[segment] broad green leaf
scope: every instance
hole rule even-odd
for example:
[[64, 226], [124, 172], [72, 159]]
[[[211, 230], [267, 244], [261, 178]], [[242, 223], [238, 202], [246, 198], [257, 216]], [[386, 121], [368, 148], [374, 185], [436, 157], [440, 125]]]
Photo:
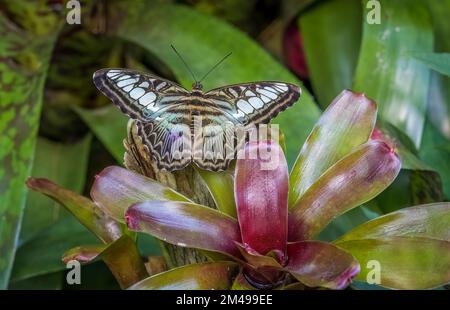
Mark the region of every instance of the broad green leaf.
[[140, 256], [134, 240], [129, 235], [124, 235], [110, 244], [102, 253], [101, 251], [100, 256], [111, 271], [121, 287], [122, 288], [127, 288], [148, 276], [145, 266]]
[[[440, 173], [446, 198], [450, 199], [450, 164], [448, 160], [450, 156], [450, 148], [449, 144], [450, 136], [450, 77], [442, 75], [436, 72], [432, 72], [430, 89], [428, 101], [427, 121], [425, 125], [424, 138], [420, 148], [420, 154], [421, 158]], [[434, 28], [436, 38], [435, 43], [435, 48], [436, 52], [450, 52], [450, 42], [448, 39], [450, 36], [450, 24], [448, 21], [448, 13], [450, 10], [450, 0], [444, 0], [440, 1], [429, 1], [428, 5], [431, 11]]]
[[238, 271], [238, 267], [235, 263], [227, 262], [216, 262], [214, 263], [192, 264], [176, 268], [160, 274], [145, 279], [129, 288], [129, 289], [134, 290], [209, 290], [213, 289], [218, 290], [223, 290], [230, 289], [233, 282], [232, 278]]
[[[438, 171], [441, 177], [445, 199], [450, 199], [450, 161], [448, 160], [450, 157], [450, 140], [442, 135], [441, 132], [435, 129], [430, 120], [427, 120], [424, 133], [424, 137], [422, 145], [421, 144], [420, 154], [424, 161], [428, 163], [432, 167]], [[450, 99], [450, 94], [448, 98]]]
[[299, 17], [298, 22], [303, 40], [306, 59], [311, 82], [321, 107], [326, 108], [337, 95], [344, 89], [350, 88], [353, 82], [353, 77], [357, 62], [361, 38], [361, 28], [362, 12], [360, 4], [361, 0], [334, 0], [330, 1], [325, 1], [313, 7], [305, 12]]
[[450, 53], [415, 53], [417, 54], [412, 54], [412, 56], [425, 64], [432, 69], [444, 75], [449, 76], [450, 76]]
[[[86, 172], [91, 140], [91, 135], [87, 135], [86, 137], [75, 143], [60, 143], [51, 141], [44, 138], [39, 138], [37, 142], [36, 151], [33, 168], [31, 175], [45, 177], [55, 181], [60, 185], [76, 192], [81, 192], [84, 188]], [[67, 212], [51, 199], [39, 193], [31, 192], [28, 194], [20, 236], [20, 243], [27, 241], [40, 231], [66, 216]]]
[[122, 235], [122, 229], [118, 222], [117, 222], [106, 214], [93, 202], [89, 199], [67, 189], [63, 188], [52, 182], [46, 179], [32, 178], [27, 179], [27, 185], [30, 189], [48, 196], [55, 200], [63, 206], [82, 224], [102, 241], [106, 243], [116, 240]]
[[309, 240], [314, 237], [321, 231], [336, 217], [368, 201], [376, 196], [392, 183], [400, 170], [400, 162], [397, 156], [388, 145], [380, 141], [371, 141], [357, 148], [326, 171], [305, 193], [292, 208], [289, 217], [289, 241]]
[[427, 238], [411, 237], [387, 237], [380, 239], [370, 239], [354, 240], [337, 243], [337, 246], [346, 250], [352, 254], [359, 262], [361, 266], [361, 273], [355, 278], [360, 281], [377, 280], [376, 272], [380, 272], [379, 285], [389, 288], [398, 289], [431, 289], [445, 284], [450, 281], [450, 242], [448, 241]]
[[79, 223], [73, 217], [67, 217], [39, 233], [36, 236], [25, 243], [18, 249], [11, 278], [12, 283], [13, 282], [66, 269], [65, 265], [61, 260], [62, 254], [69, 248], [75, 247], [80, 244], [88, 244], [97, 242], [96, 238], [90, 233]]
[[80, 116], [106, 148], [113, 156], [119, 164], [123, 163], [124, 154], [125, 150], [123, 145], [123, 141], [126, 137], [126, 133], [128, 118], [123, 114], [114, 106], [108, 106], [90, 110], [77, 107], [73, 108]]
[[[253, 41], [233, 27], [213, 17], [204, 15], [186, 7], [177, 5], [161, 5], [155, 6], [152, 2], [140, 1], [123, 2], [117, 1], [111, 5], [109, 19], [114, 26], [109, 29], [110, 34], [142, 46], [161, 60], [171, 69], [182, 85], [189, 87], [193, 83], [192, 78], [178, 58], [170, 48], [170, 44], [175, 45], [195, 73], [200, 76], [208, 71], [227, 52], [232, 51], [233, 55], [219, 68], [204, 81], [205, 90], [220, 86], [235, 83], [262, 80], [279, 80], [301, 84], [294, 76]], [[308, 92], [304, 89], [300, 101], [287, 111], [280, 114], [273, 122], [280, 124], [281, 129], [286, 136], [288, 150], [287, 155], [289, 162], [293, 162], [300, 146], [303, 142], [319, 115], [319, 111]], [[150, 20], [152, 21], [152, 27], [141, 27]]]
[[326, 170], [339, 160], [350, 152], [355, 147], [360, 145], [368, 140], [375, 124], [377, 108], [375, 103], [363, 95], [346, 90], [339, 94], [324, 112], [308, 137], [298, 156], [290, 175], [290, 189], [289, 202], [291, 207]]
[[0, 32], [2, 33], [0, 47], [1, 58], [0, 63], [0, 160], [0, 250], [0, 288], [6, 288], [11, 270], [27, 193], [25, 181], [31, 170], [42, 102], [42, 94], [51, 53], [61, 26], [64, 20], [53, 11], [50, 4], [45, 2], [33, 2], [15, 1], [2, 3], [2, 10], [0, 14]]
[[62, 289], [64, 276], [64, 271], [60, 271], [35, 277], [29, 278], [23, 280], [10, 283], [8, 287], [9, 290], [58, 290]]
[[224, 213], [236, 218], [236, 209], [234, 195], [234, 177], [231, 171], [217, 172], [213, 172], [196, 168], [194, 167], [203, 179], [205, 182], [213, 198], [216, 205], [217, 209]]
[[[421, 141], [424, 125], [430, 73], [426, 65], [411, 57], [411, 52], [431, 52], [433, 48], [433, 33], [430, 15], [424, 2], [419, 0], [384, 0], [380, 2], [381, 12], [381, 20], [379, 25], [363, 21], [363, 32], [361, 48], [355, 78], [354, 89], [365, 93], [379, 104], [380, 116], [395, 125], [406, 133], [418, 147]], [[366, 8], [367, 0], [363, 0], [363, 7]]]
[[107, 214], [119, 222], [124, 223], [125, 221], [124, 215], [126, 210], [135, 203], [155, 200], [164, 201], [168, 200], [181, 201], [190, 201], [188, 198], [171, 189], [159, 183], [154, 180], [132, 171], [116, 166], [111, 166], [106, 168], [96, 176], [96, 179], [91, 189], [91, 196], [94, 202]]
[[425, 237], [450, 241], [450, 203], [438, 203], [434, 204], [423, 205], [407, 208], [379, 217], [361, 225], [350, 231], [334, 242], [338, 243], [352, 240], [371, 239], [381, 239], [387, 237], [403, 236], [416, 237]]

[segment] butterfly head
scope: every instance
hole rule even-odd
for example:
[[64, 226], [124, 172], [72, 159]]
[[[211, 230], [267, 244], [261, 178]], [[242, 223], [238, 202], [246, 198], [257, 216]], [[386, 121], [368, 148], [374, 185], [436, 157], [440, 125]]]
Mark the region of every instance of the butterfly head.
[[192, 87], [192, 91], [194, 92], [197, 91], [201, 92], [203, 88], [202, 84], [200, 82], [196, 81], [197, 82], [193, 83]]

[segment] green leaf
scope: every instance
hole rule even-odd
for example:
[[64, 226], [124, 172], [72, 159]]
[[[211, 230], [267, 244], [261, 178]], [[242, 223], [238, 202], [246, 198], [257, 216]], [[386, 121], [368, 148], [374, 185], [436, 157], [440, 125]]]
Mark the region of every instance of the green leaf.
[[8, 287], [9, 290], [59, 290], [63, 287], [64, 272], [60, 271], [61, 272], [56, 272], [39, 276], [34, 277], [25, 279], [20, 281], [10, 283]]
[[198, 169], [194, 167], [203, 179], [205, 182], [213, 198], [215, 203], [218, 210], [235, 218], [237, 217], [236, 210], [234, 195], [234, 177], [232, 171], [216, 172], [207, 171], [207, 170]]
[[353, 82], [353, 77], [357, 62], [361, 38], [362, 24], [361, 26], [362, 12], [360, 4], [361, 0], [333, 0], [331, 1], [324, 1], [308, 10], [298, 18], [298, 23], [304, 43], [304, 50], [311, 82], [315, 93], [321, 106], [325, 109], [333, 99], [344, 89], [350, 88]]
[[346, 250], [352, 254], [359, 262], [361, 266], [361, 272], [355, 279], [363, 281], [375, 279], [374, 273], [379, 271], [375, 269], [379, 265], [380, 279], [379, 285], [384, 287], [398, 289], [429, 289], [443, 285], [450, 281], [450, 242], [436, 239], [412, 237], [388, 237], [380, 239], [370, 239], [354, 240], [337, 243], [337, 246]]
[[[381, 21], [380, 25], [363, 22], [363, 30], [362, 43], [355, 78], [354, 89], [365, 93], [371, 98], [375, 99], [379, 105], [381, 117], [395, 125], [402, 130], [410, 137], [417, 147], [420, 145], [424, 125], [430, 73], [428, 68], [423, 64], [410, 56], [410, 52], [431, 52], [433, 48], [433, 35], [430, 15], [424, 2], [415, 0], [390, 0], [381, 2]], [[364, 0], [363, 5], [364, 9], [368, 1]]]
[[62, 254], [68, 249], [84, 243], [94, 243], [98, 240], [91, 234], [80, 224], [73, 217], [67, 217], [46, 229], [25, 243], [18, 249], [11, 278], [12, 283], [13, 282], [66, 269], [65, 265], [61, 260]]
[[208, 263], [187, 265], [170, 270], [145, 279], [129, 288], [129, 289], [134, 290], [209, 290], [213, 289], [218, 290], [224, 290], [229, 289], [232, 285], [232, 279], [238, 270], [236, 263], [226, 262], [216, 262], [214, 263]]
[[412, 56], [425, 64], [432, 69], [444, 75], [449, 76], [450, 76], [450, 53], [413, 53]]
[[114, 106], [108, 106], [90, 110], [77, 107], [73, 108], [80, 116], [106, 148], [120, 164], [123, 163], [124, 154], [125, 150], [123, 145], [123, 141], [126, 137], [128, 118], [123, 114]]
[[[450, 148], [449, 144], [450, 136], [450, 77], [441, 75], [433, 71], [432, 73], [430, 89], [428, 101], [427, 121], [425, 125], [424, 138], [420, 148], [420, 155], [423, 160], [440, 173], [446, 198], [450, 199], [450, 163], [448, 159], [450, 156]], [[450, 42], [448, 39], [450, 36], [450, 25], [447, 12], [450, 12], [450, 0], [443, 0], [441, 1], [429, 1], [428, 5], [431, 11], [434, 28], [436, 38], [435, 43], [435, 48], [436, 52], [450, 52]]]
[[27, 181], [27, 186], [33, 190], [46, 195], [58, 202], [63, 206], [81, 223], [102, 241], [106, 243], [116, 240], [122, 235], [122, 229], [118, 222], [117, 222], [107, 215], [93, 202], [89, 199], [69, 190], [65, 189], [46, 179], [30, 178]]
[[[0, 15], [0, 31], [2, 35], [0, 47], [0, 87], [1, 91], [0, 114], [0, 181], [2, 185], [0, 189], [0, 250], [2, 254], [0, 258], [0, 288], [6, 288], [11, 271], [26, 195], [25, 179], [31, 171], [32, 164], [42, 102], [42, 94], [49, 61], [63, 18], [57, 16], [48, 3], [44, 2], [35, 2], [31, 3], [22, 1], [2, 4], [2, 11]], [[15, 20], [9, 20], [7, 16], [15, 16]], [[12, 11], [16, 13], [6, 15]]]
[[437, 203], [435, 204], [421, 205], [400, 210], [377, 218], [363, 224], [350, 231], [334, 242], [338, 243], [352, 240], [369, 239], [381, 239], [387, 237], [403, 236], [414, 237], [425, 237], [450, 241], [450, 203]]
[[121, 287], [122, 288], [127, 288], [148, 276], [148, 275], [135, 243], [131, 237], [127, 235], [123, 235], [122, 237], [109, 244], [108, 247], [99, 255], [111, 271]]
[[[111, 5], [109, 19], [114, 26], [109, 29], [111, 34], [144, 47], [169, 66], [179, 81], [185, 86], [189, 86], [193, 83], [192, 78], [178, 58], [170, 48], [170, 44], [174, 44], [183, 55], [194, 72], [199, 76], [205, 73], [224, 55], [229, 51], [233, 51], [233, 56], [204, 81], [205, 89], [235, 83], [262, 80], [279, 80], [301, 84], [293, 75], [253, 41], [233, 27], [213, 17], [201, 14], [184, 6], [174, 5], [155, 5], [151, 2], [135, 1], [125, 3], [117, 1]], [[299, 149], [319, 115], [319, 111], [308, 92], [303, 88], [303, 93], [299, 102], [287, 111], [279, 115], [273, 122], [279, 124], [288, 142], [287, 158], [292, 163]], [[152, 21], [152, 27], [141, 27], [150, 20]]]
[[[43, 138], [38, 138], [32, 174], [51, 179], [65, 187], [76, 192], [81, 192], [84, 186], [91, 140], [91, 135], [87, 135], [86, 137], [75, 143], [66, 144], [54, 142]], [[20, 243], [26, 242], [40, 231], [68, 215], [68, 213], [55, 202], [42, 194], [30, 191], [28, 195], [20, 235]]]

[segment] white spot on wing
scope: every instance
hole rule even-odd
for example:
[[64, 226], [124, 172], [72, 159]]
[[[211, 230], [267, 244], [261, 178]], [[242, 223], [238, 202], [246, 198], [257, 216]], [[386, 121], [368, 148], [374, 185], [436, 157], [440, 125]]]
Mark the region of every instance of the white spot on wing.
[[119, 81], [127, 79], [131, 77], [130, 75], [125, 75], [121, 76], [121, 77], [116, 80]]
[[144, 88], [148, 88], [149, 87], [149, 83], [147, 82], [143, 82], [138, 86]]
[[111, 78], [116, 76], [120, 74], [119, 73], [118, 71], [108, 71], [107, 76]]
[[261, 107], [265, 104], [264, 103], [260, 98], [256, 97], [251, 97], [253, 98], [248, 99], [248, 102], [256, 109], [262, 108]]
[[257, 92], [272, 99], [276, 99], [277, 97], [277, 95], [270, 91], [268, 91], [264, 89], [258, 89]]
[[143, 88], [141, 88], [137, 87], [139, 88], [134, 88], [130, 93], [130, 97], [134, 99], [137, 99], [144, 95], [145, 92]]
[[234, 90], [235, 89], [229, 88], [229, 93], [233, 95], [234, 97], [238, 97], [238, 93]]
[[142, 106], [147, 106], [153, 102], [156, 98], [156, 96], [153, 92], [149, 92], [147, 93], [139, 99], [139, 104], [144, 105]]
[[237, 101], [237, 104], [238, 108], [244, 112], [244, 113], [249, 114], [253, 112], [253, 108], [250, 104], [245, 101], [241, 99]]
[[127, 92], [131, 91], [133, 89], [134, 85], [132, 84], [130, 85], [129, 85], [123, 88], [124, 91]]
[[120, 87], [124, 87], [133, 83], [137, 82], [138, 79], [136, 78], [129, 78], [131, 79], [122, 80], [117, 83], [117, 86]]
[[283, 91], [287, 91], [288, 89], [288, 88], [285, 84], [279, 83], [274, 84], [281, 90]]
[[165, 82], [161, 82], [163, 83], [158, 84], [155, 89], [155, 90], [159, 91], [159, 90], [167, 85], [167, 83]]
[[252, 97], [256, 95], [252, 92], [253, 91], [248, 90], [245, 92], [245, 96]]

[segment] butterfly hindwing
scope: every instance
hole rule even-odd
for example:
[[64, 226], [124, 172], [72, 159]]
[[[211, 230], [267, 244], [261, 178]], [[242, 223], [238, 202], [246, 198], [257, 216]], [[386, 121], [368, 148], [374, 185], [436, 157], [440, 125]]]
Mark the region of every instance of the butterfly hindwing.
[[93, 79], [96, 86], [100, 91], [110, 99], [126, 114], [132, 118], [142, 121], [154, 118], [162, 113], [168, 108], [177, 103], [181, 98], [190, 93], [185, 89], [170, 81], [148, 74], [126, 69], [101, 69], [94, 73]]
[[148, 150], [155, 161], [159, 169], [163, 169], [168, 171], [179, 170], [187, 166], [192, 160], [191, 138], [189, 125], [184, 124], [183, 117], [169, 112], [164, 118], [159, 118], [144, 122], [136, 121], [138, 131], [138, 135], [141, 137], [143, 144]]
[[293, 84], [287, 83], [266, 81], [261, 82], [238, 84], [217, 88], [207, 92], [205, 96], [221, 104], [227, 103], [231, 106], [224, 110], [235, 118], [241, 123], [245, 125], [256, 125], [262, 123], [267, 123], [279, 113], [294, 104], [298, 99], [301, 93], [300, 88]]

